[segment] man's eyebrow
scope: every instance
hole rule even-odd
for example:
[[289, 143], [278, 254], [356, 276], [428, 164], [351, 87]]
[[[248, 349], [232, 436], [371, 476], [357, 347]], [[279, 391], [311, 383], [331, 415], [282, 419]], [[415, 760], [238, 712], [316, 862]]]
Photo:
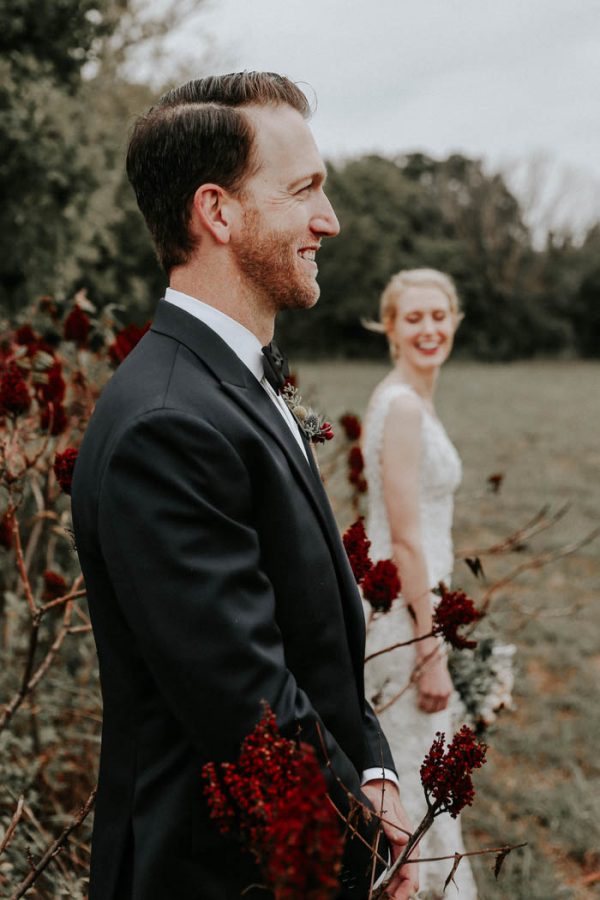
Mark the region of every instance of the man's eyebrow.
[[289, 186], [291, 190], [305, 183], [310, 184], [315, 183], [320, 185], [325, 183], [327, 176], [327, 172], [325, 168], [305, 175], [294, 180]]

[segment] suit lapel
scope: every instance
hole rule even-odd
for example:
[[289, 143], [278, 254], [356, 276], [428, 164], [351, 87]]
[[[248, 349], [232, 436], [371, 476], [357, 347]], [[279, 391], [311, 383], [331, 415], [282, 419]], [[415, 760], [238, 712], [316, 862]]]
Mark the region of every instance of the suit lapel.
[[[328, 544], [340, 585], [342, 598], [357, 596], [356, 584], [340, 539], [339, 531], [317, 468], [310, 445], [301, 431], [308, 458], [308, 463], [284, 420], [272, 401], [253, 375], [225, 342], [211, 329], [199, 320], [170, 303], [161, 300], [151, 330], [173, 337], [192, 351], [220, 382], [223, 389], [259, 428], [275, 441], [285, 455], [295, 477], [309, 498]], [[364, 618], [358, 596], [356, 604], [343, 600], [342, 606], [348, 633], [359, 637], [359, 647], [364, 639]], [[363, 660], [353, 653], [353, 661], [359, 687], [362, 694], [363, 676]]]

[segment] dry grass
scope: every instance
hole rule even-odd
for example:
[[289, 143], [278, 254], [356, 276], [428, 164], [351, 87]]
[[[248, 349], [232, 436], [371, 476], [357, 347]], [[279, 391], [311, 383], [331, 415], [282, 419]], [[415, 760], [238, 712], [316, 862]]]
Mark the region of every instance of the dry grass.
[[[516, 712], [504, 714], [490, 736], [490, 761], [477, 779], [478, 797], [463, 822], [470, 849], [527, 839], [528, 847], [508, 858], [499, 881], [494, 880], [488, 858], [475, 861], [481, 900], [575, 900], [600, 896], [600, 705], [598, 701], [600, 610], [600, 540], [570, 557], [524, 577], [497, 595], [490, 618], [498, 634], [518, 644]], [[600, 366], [589, 362], [503, 365], [449, 364], [444, 372], [439, 391], [439, 412], [464, 461], [465, 477], [457, 503], [455, 541], [458, 548], [496, 541], [530, 518], [544, 504], [572, 504], [567, 516], [553, 529], [537, 537], [523, 552], [492, 560], [485, 567], [491, 580], [535, 553], [575, 540], [600, 523], [600, 441]], [[387, 369], [382, 365], [341, 363], [300, 365], [300, 383], [307, 399], [334, 421], [347, 409], [362, 415], [371, 390]], [[329, 481], [342, 527], [347, 524], [344, 475], [341, 471]], [[476, 596], [480, 589], [464, 566], [457, 565], [455, 581]], [[502, 490], [496, 497], [484, 490], [487, 476], [495, 471], [506, 474]]]

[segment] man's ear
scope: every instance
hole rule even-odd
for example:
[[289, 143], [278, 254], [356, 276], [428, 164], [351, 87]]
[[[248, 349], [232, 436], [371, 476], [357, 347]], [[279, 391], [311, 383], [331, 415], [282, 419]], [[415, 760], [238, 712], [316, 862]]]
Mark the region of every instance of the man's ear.
[[218, 185], [208, 183], [201, 185], [195, 193], [191, 209], [190, 224], [193, 231], [197, 231], [200, 237], [202, 232], [209, 232], [215, 241], [220, 244], [228, 244], [231, 236], [231, 230], [239, 204], [231, 194]]

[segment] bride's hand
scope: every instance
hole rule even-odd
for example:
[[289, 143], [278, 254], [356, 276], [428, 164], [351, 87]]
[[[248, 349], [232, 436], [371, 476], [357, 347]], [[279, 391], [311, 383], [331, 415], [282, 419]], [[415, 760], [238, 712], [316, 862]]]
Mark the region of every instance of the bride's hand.
[[420, 710], [426, 713], [435, 713], [443, 710], [447, 707], [452, 690], [452, 683], [448, 669], [446, 658], [438, 656], [426, 662], [417, 682], [417, 704]]

